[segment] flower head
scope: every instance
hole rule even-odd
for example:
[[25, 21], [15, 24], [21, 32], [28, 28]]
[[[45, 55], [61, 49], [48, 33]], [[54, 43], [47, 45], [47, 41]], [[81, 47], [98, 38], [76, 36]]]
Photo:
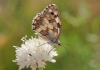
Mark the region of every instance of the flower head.
[[23, 45], [22, 43], [21, 47], [14, 46], [16, 49], [15, 53], [16, 51], [16, 59], [12, 61], [14, 62], [17, 62], [17, 65], [19, 65], [19, 70], [20, 70], [25, 67], [29, 67], [29, 66], [33, 69], [31, 70], [36, 70], [37, 67], [40, 67], [45, 68], [46, 61], [49, 61], [54, 63], [55, 62], [56, 62], [55, 58], [54, 60], [53, 57], [58, 55], [57, 52], [56, 52], [54, 47], [49, 44], [45, 41], [41, 39], [37, 39], [32, 37], [31, 39], [27, 40], [26, 41], [26, 37], [23, 37], [21, 40], [23, 41]]

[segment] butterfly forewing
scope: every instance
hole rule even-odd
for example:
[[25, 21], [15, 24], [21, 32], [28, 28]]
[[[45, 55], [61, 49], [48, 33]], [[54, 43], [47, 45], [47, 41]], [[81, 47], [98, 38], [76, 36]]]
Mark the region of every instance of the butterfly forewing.
[[57, 41], [58, 41], [59, 35], [60, 37], [61, 28], [61, 24], [59, 12], [57, 6], [55, 4], [51, 4], [45, 8], [42, 12], [37, 14], [33, 20], [32, 23], [32, 28], [38, 35], [39, 36], [43, 39], [54, 43]]

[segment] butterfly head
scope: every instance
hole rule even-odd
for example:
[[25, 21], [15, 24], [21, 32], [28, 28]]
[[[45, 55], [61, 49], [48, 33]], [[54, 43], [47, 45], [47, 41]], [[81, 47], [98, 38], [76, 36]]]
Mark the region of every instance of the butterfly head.
[[61, 46], [61, 42], [60, 41], [56, 41], [55, 44], [57, 46]]

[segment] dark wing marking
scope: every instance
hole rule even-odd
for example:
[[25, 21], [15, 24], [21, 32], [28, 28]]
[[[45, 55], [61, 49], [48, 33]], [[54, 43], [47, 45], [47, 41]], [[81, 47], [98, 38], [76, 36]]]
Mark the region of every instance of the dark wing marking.
[[32, 28], [38, 35], [44, 39], [49, 40], [53, 42], [57, 41], [60, 35], [61, 31], [61, 24], [59, 12], [57, 6], [55, 4], [51, 4], [45, 8], [41, 13], [37, 14], [35, 18], [33, 19], [32, 24]]

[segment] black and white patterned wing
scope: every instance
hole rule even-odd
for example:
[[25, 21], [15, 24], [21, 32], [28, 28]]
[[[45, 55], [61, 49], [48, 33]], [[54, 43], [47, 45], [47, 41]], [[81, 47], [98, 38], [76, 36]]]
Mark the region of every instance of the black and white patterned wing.
[[37, 14], [35, 18], [33, 19], [32, 24], [32, 29], [43, 39], [49, 41], [54, 42], [58, 41], [59, 35], [60, 37], [61, 29], [61, 24], [59, 12], [57, 6], [55, 4], [51, 4], [45, 8], [42, 12]]

